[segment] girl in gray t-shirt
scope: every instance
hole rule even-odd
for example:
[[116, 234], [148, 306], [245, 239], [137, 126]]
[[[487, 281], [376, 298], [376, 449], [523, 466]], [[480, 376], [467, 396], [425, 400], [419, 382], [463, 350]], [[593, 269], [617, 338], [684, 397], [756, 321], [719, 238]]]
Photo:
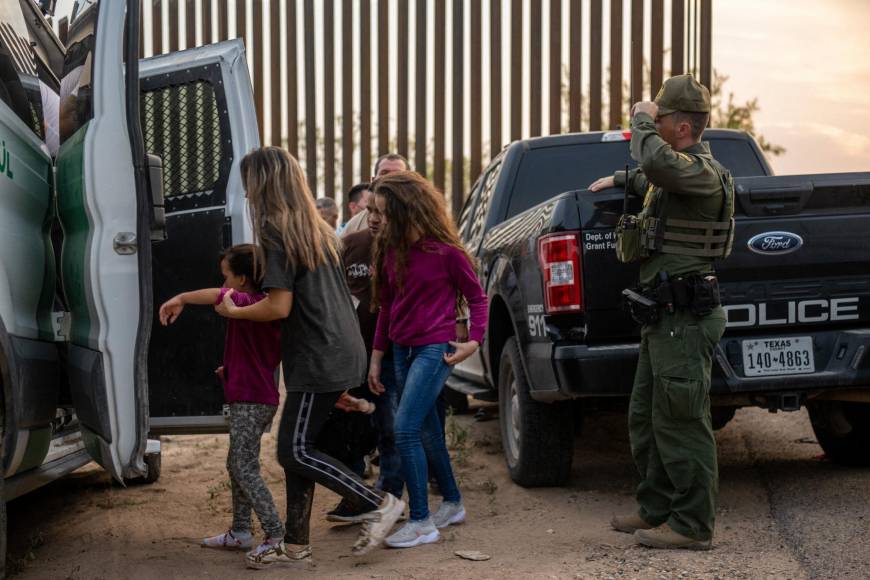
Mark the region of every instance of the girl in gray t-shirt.
[[339, 255], [339, 242], [332, 228], [319, 217], [304, 174], [296, 160], [282, 148], [266, 147], [248, 153], [241, 161], [241, 174], [250, 206], [256, 240], [264, 247], [265, 256], [263, 288], [268, 291], [266, 299], [241, 309], [226, 298], [216, 309], [225, 317], [255, 320], [280, 320], [283, 374], [287, 392], [278, 435], [278, 458], [285, 470], [287, 494], [287, 517], [284, 541], [263, 546], [247, 555], [249, 567], [264, 568], [310, 558], [309, 523], [315, 481], [327, 487], [371, 515], [364, 523], [353, 552], [362, 555], [380, 544], [404, 510], [404, 502], [392, 495], [369, 487], [345, 465], [314, 447], [318, 436], [337, 401], [345, 390], [360, 385], [366, 375], [366, 353]]

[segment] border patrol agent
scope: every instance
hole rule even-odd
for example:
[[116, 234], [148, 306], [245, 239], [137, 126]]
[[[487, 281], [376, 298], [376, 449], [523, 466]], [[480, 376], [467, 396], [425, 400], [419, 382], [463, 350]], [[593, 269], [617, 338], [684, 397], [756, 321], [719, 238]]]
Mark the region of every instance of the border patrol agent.
[[617, 229], [617, 257], [624, 262], [640, 261], [640, 288], [623, 292], [634, 319], [642, 324], [640, 353], [629, 408], [629, 427], [632, 453], [642, 479], [637, 491], [638, 513], [614, 517], [611, 523], [616, 530], [634, 534], [639, 543], [656, 548], [710, 549], [712, 542], [718, 484], [716, 449], [711, 420], [709, 395], [712, 355], [726, 327], [726, 316], [720, 304], [712, 261], [728, 257], [733, 239], [734, 189], [730, 173], [713, 158], [708, 144], [700, 141], [710, 115], [710, 92], [689, 74], [668, 78], [654, 102], [641, 102], [633, 105], [630, 151], [640, 168], [600, 179], [589, 187], [593, 191], [624, 184], [628, 193], [645, 196], [641, 214], [622, 216]]

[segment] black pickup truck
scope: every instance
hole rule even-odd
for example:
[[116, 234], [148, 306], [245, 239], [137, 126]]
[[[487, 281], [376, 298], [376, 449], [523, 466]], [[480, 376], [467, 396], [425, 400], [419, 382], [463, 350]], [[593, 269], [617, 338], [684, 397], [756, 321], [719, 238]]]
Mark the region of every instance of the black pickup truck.
[[[597, 178], [630, 164], [627, 131], [552, 136], [515, 142], [494, 159], [474, 186], [460, 217], [460, 233], [468, 249], [478, 260], [479, 274], [489, 299], [489, 327], [480, 352], [455, 369], [447, 384], [454, 394], [468, 394], [484, 400], [498, 400], [504, 453], [513, 480], [524, 486], [560, 485], [570, 476], [575, 434], [584, 413], [626, 405], [638, 356], [639, 328], [621, 307], [621, 290], [636, 285], [637, 266], [618, 263], [615, 253], [615, 227], [623, 206], [623, 191], [613, 189], [594, 193], [584, 189]], [[743, 132], [710, 129], [704, 134], [716, 158], [734, 174], [736, 191], [736, 234], [732, 255], [716, 265], [729, 322], [726, 332], [716, 350], [711, 394], [715, 426], [723, 427], [739, 407], [754, 406], [791, 412], [807, 406], [818, 441], [832, 460], [854, 464], [870, 463], [870, 173], [774, 176], [755, 141]], [[630, 212], [639, 211], [641, 199], [631, 199]], [[550, 280], [555, 264], [558, 278]]]

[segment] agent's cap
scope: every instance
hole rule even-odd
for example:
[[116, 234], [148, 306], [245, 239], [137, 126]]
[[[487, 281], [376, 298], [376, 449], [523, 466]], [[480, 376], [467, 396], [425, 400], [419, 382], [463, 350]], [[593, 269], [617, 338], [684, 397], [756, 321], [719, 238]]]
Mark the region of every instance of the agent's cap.
[[672, 77], [666, 80], [655, 99], [659, 114], [665, 115], [677, 112], [686, 112], [709, 113], [711, 109], [709, 90], [704, 86], [695, 80], [691, 74], [685, 74]]

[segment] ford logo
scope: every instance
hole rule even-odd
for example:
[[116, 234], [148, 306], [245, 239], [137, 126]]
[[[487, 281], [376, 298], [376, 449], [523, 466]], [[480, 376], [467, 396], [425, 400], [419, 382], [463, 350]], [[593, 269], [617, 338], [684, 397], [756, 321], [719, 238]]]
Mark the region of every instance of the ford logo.
[[798, 235], [793, 233], [781, 231], [775, 231], [773, 232], [766, 232], [753, 236], [747, 243], [748, 248], [753, 252], [763, 255], [781, 255], [790, 253], [799, 249], [803, 244], [803, 239]]

